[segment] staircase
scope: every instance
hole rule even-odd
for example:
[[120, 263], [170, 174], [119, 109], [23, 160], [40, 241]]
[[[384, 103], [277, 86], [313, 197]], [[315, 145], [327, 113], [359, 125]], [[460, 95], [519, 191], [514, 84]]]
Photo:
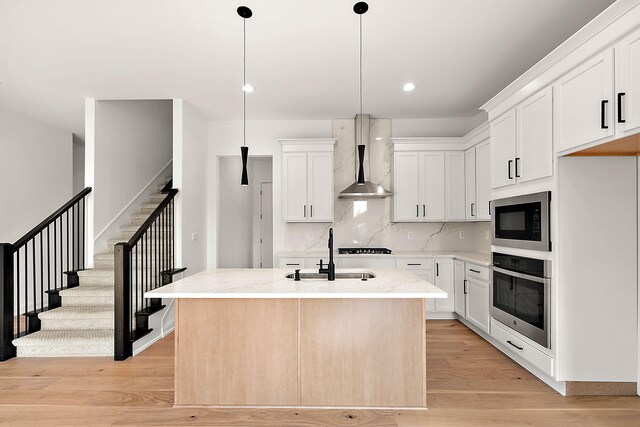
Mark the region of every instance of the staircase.
[[[61, 307], [46, 310], [36, 314], [41, 324], [40, 330], [13, 340], [13, 344], [16, 348], [18, 357], [71, 357], [114, 356], [114, 247], [118, 242], [128, 241], [167, 195], [162, 193], [169, 181], [158, 187], [158, 192], [151, 195], [148, 202], [141, 205], [140, 210], [132, 215], [130, 224], [120, 228], [120, 235], [108, 241], [108, 250], [94, 254], [94, 268], [67, 273], [67, 287], [54, 293], [61, 299]], [[149, 254], [140, 255], [140, 266], [154, 265], [159, 262], [156, 256]], [[151, 247], [163, 244], [165, 237], [161, 232], [146, 242]], [[140, 267], [132, 263], [132, 269], [140, 271]], [[49, 292], [49, 303], [53, 295]], [[135, 305], [131, 310], [135, 314]], [[139, 289], [141, 296], [144, 289]]]

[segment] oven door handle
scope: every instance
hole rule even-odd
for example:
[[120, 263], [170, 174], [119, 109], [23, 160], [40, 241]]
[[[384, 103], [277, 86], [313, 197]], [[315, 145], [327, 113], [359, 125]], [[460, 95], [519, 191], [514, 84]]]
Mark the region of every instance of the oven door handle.
[[539, 283], [546, 284], [544, 285], [550, 284], [551, 279], [549, 278], [538, 277], [513, 271], [494, 266], [490, 266], [490, 270], [497, 272], [514, 277], [532, 281]]

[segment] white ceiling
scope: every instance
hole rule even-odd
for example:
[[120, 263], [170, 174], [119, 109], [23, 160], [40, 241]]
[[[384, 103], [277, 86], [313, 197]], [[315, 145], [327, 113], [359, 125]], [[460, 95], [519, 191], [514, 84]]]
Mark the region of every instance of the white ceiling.
[[[247, 79], [257, 90], [247, 98], [248, 119], [324, 119], [353, 116], [357, 111], [358, 19], [351, 9], [356, 0], [101, 0], [0, 0], [0, 105], [46, 121], [82, 135], [83, 131], [83, 98], [118, 99], [184, 98], [201, 108], [209, 119], [239, 119], [242, 114], [242, 19], [236, 15], [236, 7], [245, 3], [255, 14], [247, 23]], [[364, 40], [364, 110], [378, 117], [405, 118], [475, 116], [477, 108], [612, 3], [612, 0], [371, 0], [369, 12], [363, 16]], [[402, 92], [402, 85], [411, 80], [417, 87], [413, 93]]]

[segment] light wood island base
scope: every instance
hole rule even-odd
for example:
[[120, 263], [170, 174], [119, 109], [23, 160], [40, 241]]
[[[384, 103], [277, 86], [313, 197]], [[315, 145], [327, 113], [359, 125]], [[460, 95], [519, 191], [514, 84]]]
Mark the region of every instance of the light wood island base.
[[376, 298], [368, 299], [309, 298], [305, 299], [212, 299], [184, 298], [176, 300], [175, 378], [175, 406], [235, 407], [270, 407], [426, 409], [426, 370], [425, 299]]

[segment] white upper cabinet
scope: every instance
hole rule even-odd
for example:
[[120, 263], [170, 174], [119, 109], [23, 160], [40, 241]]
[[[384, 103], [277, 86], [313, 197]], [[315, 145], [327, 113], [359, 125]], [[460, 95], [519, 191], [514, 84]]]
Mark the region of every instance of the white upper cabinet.
[[491, 150], [491, 182], [492, 188], [497, 188], [513, 184], [515, 183], [515, 172], [514, 168], [516, 153], [516, 115], [515, 110], [511, 110], [491, 122], [490, 126]]
[[422, 211], [423, 220], [428, 221], [446, 221], [446, 211], [445, 190], [446, 186], [445, 179], [445, 152], [426, 152], [421, 154], [423, 166], [421, 169], [421, 179], [424, 184], [423, 186]]
[[614, 134], [615, 125], [612, 120], [614, 83], [613, 78], [613, 49], [606, 49], [561, 77], [553, 84], [554, 110], [553, 116], [556, 151], [562, 151], [605, 138]]
[[491, 190], [491, 167], [490, 144], [490, 140], [487, 139], [476, 146], [475, 151], [476, 193], [474, 209], [475, 219], [479, 221], [487, 221], [491, 220], [490, 210]]
[[466, 196], [465, 211], [465, 217], [467, 220], [474, 221], [476, 220], [476, 147], [473, 147], [465, 151], [465, 192]]
[[333, 146], [336, 139], [310, 139], [308, 140], [281, 140], [283, 151], [283, 193], [284, 221], [289, 222], [333, 222], [334, 195], [333, 172]]
[[552, 88], [548, 86], [516, 107], [517, 137], [517, 156], [514, 163], [514, 174], [518, 182], [524, 182], [551, 176], [553, 172], [552, 160], [553, 156], [553, 105]]
[[420, 207], [421, 199], [420, 170], [420, 153], [416, 152], [399, 152], [394, 154], [393, 190], [393, 201], [394, 217], [395, 221], [411, 222], [421, 220], [421, 215]]
[[465, 153], [461, 151], [459, 152], [447, 152], [445, 155], [446, 163], [445, 167], [446, 171], [446, 193], [447, 205], [446, 216], [448, 221], [462, 220], [466, 220], [465, 209]]
[[283, 190], [284, 206], [285, 211], [284, 214], [285, 221], [306, 221], [307, 214], [306, 210], [307, 200], [307, 157], [306, 153], [283, 153], [283, 172], [284, 186]]
[[[491, 142], [491, 154], [490, 159], [492, 188], [497, 188], [551, 176], [553, 172], [553, 95], [551, 87], [547, 87], [529, 98], [493, 121], [490, 128]], [[483, 217], [485, 207], [483, 199]]]
[[308, 171], [308, 189], [309, 221], [326, 222], [333, 222], [333, 153], [321, 152], [307, 153]]
[[625, 133], [631, 131], [637, 132], [640, 127], [640, 29], [626, 37], [616, 45], [615, 49], [616, 87], [616, 102], [615, 120], [618, 132]]

